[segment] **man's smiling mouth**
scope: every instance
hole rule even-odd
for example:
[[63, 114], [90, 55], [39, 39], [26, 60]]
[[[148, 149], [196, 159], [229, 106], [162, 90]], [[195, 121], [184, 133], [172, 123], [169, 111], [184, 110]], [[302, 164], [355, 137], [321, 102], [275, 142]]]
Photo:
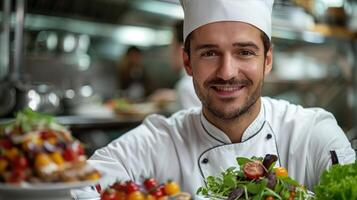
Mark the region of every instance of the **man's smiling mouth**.
[[244, 87], [246, 86], [242, 85], [216, 85], [211, 87], [213, 88], [213, 89], [219, 92], [232, 92], [240, 90]]

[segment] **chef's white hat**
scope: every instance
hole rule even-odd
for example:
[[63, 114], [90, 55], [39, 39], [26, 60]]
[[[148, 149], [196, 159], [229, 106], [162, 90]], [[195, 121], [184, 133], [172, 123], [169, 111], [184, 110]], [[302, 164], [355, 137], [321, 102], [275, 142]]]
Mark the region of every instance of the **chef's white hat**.
[[224, 21], [238, 21], [248, 23], [255, 26], [261, 30], [271, 39], [271, 16], [272, 8], [274, 0], [180, 0], [182, 6], [184, 11], [184, 40], [186, 40], [186, 37], [194, 30], [202, 26], [213, 22]]

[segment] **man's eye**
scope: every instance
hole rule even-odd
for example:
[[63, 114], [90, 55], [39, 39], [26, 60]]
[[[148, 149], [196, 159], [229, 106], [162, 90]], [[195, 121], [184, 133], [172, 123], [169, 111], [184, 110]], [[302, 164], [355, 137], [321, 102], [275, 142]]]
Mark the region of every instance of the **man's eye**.
[[208, 57], [215, 56], [218, 54], [216, 52], [212, 51], [206, 51], [208, 52], [204, 52], [200, 55], [203, 57]]
[[239, 55], [244, 56], [256, 55], [255, 52], [248, 50], [243, 50], [239, 52]]

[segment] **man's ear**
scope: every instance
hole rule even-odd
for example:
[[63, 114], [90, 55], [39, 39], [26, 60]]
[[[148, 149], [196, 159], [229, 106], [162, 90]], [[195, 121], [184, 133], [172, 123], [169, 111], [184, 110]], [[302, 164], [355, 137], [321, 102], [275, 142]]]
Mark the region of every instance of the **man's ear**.
[[192, 69], [190, 61], [190, 58], [188, 54], [184, 51], [182, 51], [183, 53], [182, 52], [183, 56], [183, 62], [185, 69], [186, 73], [190, 76], [192, 76]]
[[271, 46], [267, 53], [265, 60], [265, 64], [264, 62], [265, 65], [264, 76], [266, 76], [270, 73], [272, 69], [273, 59], [273, 50]]

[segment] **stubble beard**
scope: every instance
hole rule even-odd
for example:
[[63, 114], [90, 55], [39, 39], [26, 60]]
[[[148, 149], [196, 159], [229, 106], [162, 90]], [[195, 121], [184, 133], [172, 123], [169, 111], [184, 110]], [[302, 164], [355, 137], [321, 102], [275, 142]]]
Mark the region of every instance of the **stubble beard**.
[[[263, 87], [263, 81], [260, 82], [257, 87], [252, 94], [246, 97], [243, 105], [237, 108], [233, 108], [233, 110], [231, 111], [226, 111], [218, 106], [214, 105], [212, 98], [208, 95], [204, 96], [200, 91], [197, 85], [194, 80], [194, 86], [196, 91], [198, 91], [197, 94], [202, 103], [203, 107], [207, 108], [207, 110], [219, 119], [225, 121], [236, 120], [247, 114], [251, 111], [252, 106], [257, 102], [261, 95], [262, 85]], [[235, 98], [232, 98], [228, 99], [222, 100], [228, 103], [235, 100]]]

